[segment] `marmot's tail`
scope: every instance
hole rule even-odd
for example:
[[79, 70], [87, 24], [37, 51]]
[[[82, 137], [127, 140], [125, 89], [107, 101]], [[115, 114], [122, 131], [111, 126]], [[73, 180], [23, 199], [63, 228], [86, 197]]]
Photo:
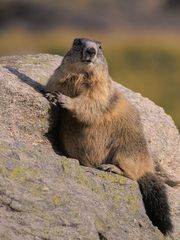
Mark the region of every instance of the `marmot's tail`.
[[147, 174], [140, 178], [138, 180], [139, 185], [146, 211], [146, 212], [153, 224], [153, 225], [158, 227], [161, 232], [165, 235], [169, 232], [171, 232], [173, 228], [173, 227], [170, 216], [170, 210], [169, 206], [165, 187], [161, 180], [153, 174], [151, 173], [147, 173]]

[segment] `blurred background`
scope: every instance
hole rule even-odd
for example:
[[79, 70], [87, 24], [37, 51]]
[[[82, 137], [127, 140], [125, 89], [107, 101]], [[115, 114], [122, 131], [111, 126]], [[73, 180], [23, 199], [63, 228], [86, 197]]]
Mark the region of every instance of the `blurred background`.
[[139, 92], [164, 108], [166, 112], [172, 116], [180, 130], [180, 23], [180, 0], [74, 0], [4, 0], [0, 0], [0, 56], [5, 55], [33, 53], [47, 53], [63, 55], [71, 45], [72, 41], [75, 37], [87, 37], [96, 39], [102, 42], [105, 54], [108, 60], [110, 72], [114, 80], [135, 91]]

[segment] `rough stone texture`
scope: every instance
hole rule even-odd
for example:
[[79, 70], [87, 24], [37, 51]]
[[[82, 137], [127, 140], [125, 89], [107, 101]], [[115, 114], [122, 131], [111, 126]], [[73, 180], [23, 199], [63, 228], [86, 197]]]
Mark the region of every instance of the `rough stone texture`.
[[[42, 96], [43, 86], [53, 71], [61, 62], [61, 56], [43, 55], [18, 56], [0, 58], [0, 169], [0, 240], [7, 240], [98, 240], [113, 240], [126, 239], [149, 240], [164, 239], [160, 232], [152, 225], [145, 212], [137, 183], [123, 177], [89, 168], [81, 167], [77, 160], [67, 158], [56, 154], [50, 142], [46, 139], [46, 134], [52, 127], [52, 111], [46, 99]], [[145, 133], [152, 156], [156, 161], [160, 174], [171, 186], [178, 184], [179, 178], [180, 136], [171, 118], [165, 114], [163, 110], [147, 99], [119, 85], [121, 89], [140, 111]], [[180, 219], [180, 195], [177, 188], [167, 187], [172, 210], [172, 215], [175, 228], [173, 235], [166, 238], [177, 240], [180, 235], [179, 223]]]

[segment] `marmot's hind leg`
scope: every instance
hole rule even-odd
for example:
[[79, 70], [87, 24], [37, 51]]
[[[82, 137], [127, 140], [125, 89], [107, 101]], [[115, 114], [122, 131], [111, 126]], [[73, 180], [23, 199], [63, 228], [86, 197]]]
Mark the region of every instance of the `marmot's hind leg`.
[[113, 158], [112, 160], [112, 164], [113, 164], [123, 171], [124, 175], [129, 178], [135, 180], [136, 180], [145, 175], [146, 173], [153, 172], [153, 164], [152, 160], [149, 155], [145, 148], [144, 151], [140, 151], [139, 149], [135, 149], [135, 152], [122, 153], [121, 151], [117, 152]]

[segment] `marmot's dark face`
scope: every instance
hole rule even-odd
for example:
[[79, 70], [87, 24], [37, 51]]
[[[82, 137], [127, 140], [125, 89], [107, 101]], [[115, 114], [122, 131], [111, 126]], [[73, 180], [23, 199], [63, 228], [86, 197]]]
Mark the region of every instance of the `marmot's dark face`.
[[95, 68], [100, 70], [101, 69], [107, 69], [107, 63], [102, 51], [102, 47], [101, 43], [95, 40], [84, 38], [76, 38], [78, 39], [74, 39], [72, 47], [65, 56], [63, 61], [68, 63], [68, 65], [71, 64], [73, 69], [79, 70], [80, 72], [83, 68], [83, 71], [93, 70]]

